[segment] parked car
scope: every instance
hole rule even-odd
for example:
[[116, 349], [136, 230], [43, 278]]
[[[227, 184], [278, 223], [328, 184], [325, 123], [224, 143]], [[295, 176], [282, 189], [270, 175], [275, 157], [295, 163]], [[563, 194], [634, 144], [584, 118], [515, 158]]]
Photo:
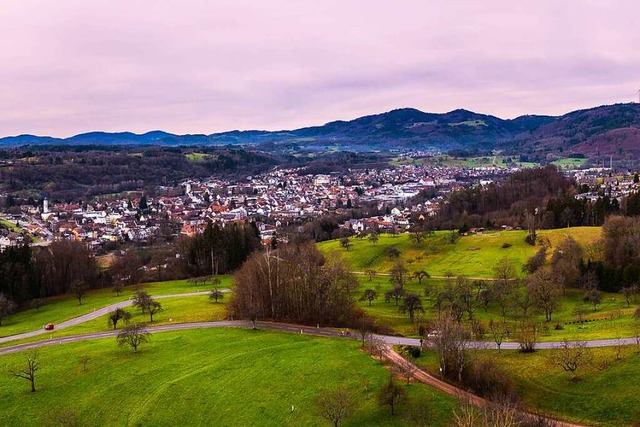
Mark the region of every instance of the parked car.
[[54, 325], [53, 323], [49, 323], [44, 326], [45, 331], [46, 330], [52, 330], [54, 329]]

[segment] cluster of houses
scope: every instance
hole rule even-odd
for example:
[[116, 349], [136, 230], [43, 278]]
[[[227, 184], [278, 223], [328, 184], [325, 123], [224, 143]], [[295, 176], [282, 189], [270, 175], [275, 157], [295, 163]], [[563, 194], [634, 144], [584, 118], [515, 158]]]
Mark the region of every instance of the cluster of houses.
[[[25, 233], [29, 235], [34, 243], [44, 245], [56, 240], [80, 240], [94, 246], [116, 241], [145, 242], [168, 230], [184, 235], [191, 236], [203, 231], [209, 221], [225, 223], [250, 219], [256, 222], [264, 240], [268, 241], [282, 225], [317, 218], [324, 215], [346, 213], [350, 208], [373, 202], [380, 208], [388, 208], [386, 215], [355, 220], [345, 225], [357, 231], [374, 227], [383, 231], [400, 231], [409, 227], [412, 214], [429, 215], [436, 211], [443, 196], [447, 193], [463, 186], [490, 183], [513, 172], [507, 169], [468, 168], [421, 165], [407, 165], [380, 169], [356, 168], [341, 174], [305, 174], [303, 168], [279, 169], [238, 181], [231, 181], [217, 177], [200, 180], [187, 180], [181, 183], [181, 191], [155, 197], [124, 195], [120, 198], [100, 198], [82, 203], [51, 203], [45, 199], [39, 206], [23, 205], [18, 213], [0, 213], [0, 218], [5, 224], [0, 233], [0, 247], [23, 243]], [[424, 190], [430, 190], [435, 197], [418, 204], [402, 207], [405, 202]]]

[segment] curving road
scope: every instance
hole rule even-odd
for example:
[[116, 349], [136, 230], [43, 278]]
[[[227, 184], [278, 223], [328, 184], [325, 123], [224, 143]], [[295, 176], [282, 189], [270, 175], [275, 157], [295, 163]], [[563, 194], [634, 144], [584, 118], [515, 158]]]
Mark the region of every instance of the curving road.
[[[132, 305], [133, 301], [129, 299], [98, 309], [86, 314], [60, 323], [55, 325], [56, 330], [62, 329], [77, 325], [106, 315], [110, 312], [118, 308], [122, 308]], [[0, 343], [3, 343], [18, 340], [46, 334], [51, 332], [42, 328], [34, 331], [18, 334], [2, 337], [0, 337]], [[200, 291], [196, 292], [152, 296], [154, 299], [175, 298], [179, 297], [198, 296], [207, 295], [208, 291]], [[226, 289], [220, 291], [226, 293], [231, 291]]]

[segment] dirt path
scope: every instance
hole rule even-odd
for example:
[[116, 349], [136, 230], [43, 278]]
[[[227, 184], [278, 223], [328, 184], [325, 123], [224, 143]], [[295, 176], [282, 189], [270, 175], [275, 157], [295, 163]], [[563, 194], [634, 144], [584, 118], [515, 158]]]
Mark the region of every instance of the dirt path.
[[[477, 407], [483, 407], [491, 404], [487, 400], [483, 398], [452, 385], [433, 376], [422, 370], [414, 364], [408, 361], [395, 351], [391, 346], [387, 346], [383, 357], [389, 362], [396, 366], [402, 367], [406, 366], [410, 366], [413, 371], [413, 378], [420, 382], [431, 386], [445, 393], [458, 398], [462, 401], [468, 402]], [[585, 427], [584, 425], [576, 424], [551, 418], [538, 414], [528, 413], [527, 411], [526, 415], [534, 419], [542, 417], [551, 422], [554, 427]]]

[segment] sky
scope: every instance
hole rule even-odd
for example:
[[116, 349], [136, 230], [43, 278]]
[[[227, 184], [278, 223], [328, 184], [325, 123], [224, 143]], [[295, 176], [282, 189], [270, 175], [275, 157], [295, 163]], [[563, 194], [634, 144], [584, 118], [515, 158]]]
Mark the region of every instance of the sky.
[[462, 108], [506, 118], [527, 114], [559, 115], [576, 109], [623, 102], [637, 102], [640, 85], [640, 1], [542, 0], [533, 1], [511, 0], [395, 0], [241, 0], [207, 1], [185, 0], [8, 0], [0, 7], [0, 137], [27, 133], [63, 137], [94, 130], [143, 132], [158, 129], [176, 133], [209, 133], [237, 129], [290, 129], [409, 107], [431, 112], [444, 112]]

